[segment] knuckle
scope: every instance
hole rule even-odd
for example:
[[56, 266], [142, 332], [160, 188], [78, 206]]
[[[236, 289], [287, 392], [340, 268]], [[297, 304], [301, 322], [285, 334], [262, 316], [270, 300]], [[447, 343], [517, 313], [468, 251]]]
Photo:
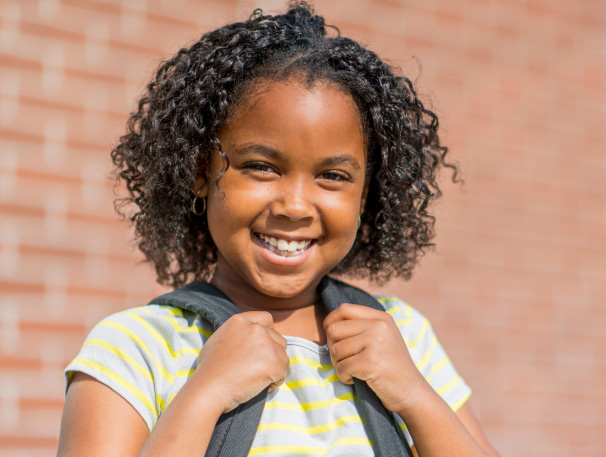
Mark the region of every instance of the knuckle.
[[376, 320], [376, 325], [378, 329], [382, 330], [386, 330], [390, 328], [390, 322], [385, 319], [381, 318]]
[[271, 313], [267, 311], [258, 311], [260, 318], [267, 322], [273, 322], [273, 318]]
[[250, 332], [253, 336], [257, 338], [262, 337], [268, 335], [267, 328], [260, 324], [256, 323], [251, 323], [251, 324], [250, 328], [246, 330]]
[[342, 349], [342, 345], [338, 342], [336, 343], [335, 343], [329, 348], [330, 354], [333, 359], [338, 360], [340, 357]]
[[352, 303], [348, 303], [344, 302], [346, 303], [341, 303], [338, 308], [344, 311], [351, 309], [354, 305], [350, 304]]
[[335, 323], [330, 323], [325, 329], [327, 335], [333, 336], [337, 333], [339, 326], [339, 322], [333, 322]]
[[280, 345], [282, 349], [286, 349], [288, 345], [288, 343], [286, 339], [281, 335], [279, 335], [280, 337]]
[[235, 314], [228, 319], [228, 321], [230, 321], [233, 323], [242, 323], [248, 321], [248, 319], [245, 315], [244, 313], [237, 313], [239, 314]]

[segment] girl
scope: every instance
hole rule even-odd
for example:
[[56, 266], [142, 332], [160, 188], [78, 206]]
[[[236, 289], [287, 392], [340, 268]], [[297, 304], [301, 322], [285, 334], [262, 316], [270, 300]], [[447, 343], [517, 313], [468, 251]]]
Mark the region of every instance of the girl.
[[142, 306], [110, 316], [93, 329], [77, 358], [67, 368], [68, 387], [59, 448], [59, 456], [203, 456], [218, 418], [270, 386], [270, 392], [250, 454], [373, 456], [352, 389], [353, 378], [364, 380], [408, 432], [416, 454], [422, 456], [495, 455], [466, 403], [470, 390], [454, 370], [426, 320], [419, 313], [394, 297], [380, 299], [387, 312], [345, 303], [327, 316], [316, 289], [321, 279], [328, 273], [362, 277], [381, 282], [394, 276], [409, 277], [419, 255], [433, 237], [433, 219], [426, 207], [439, 193], [435, 174], [444, 163], [446, 149], [439, 144], [437, 117], [422, 106], [409, 80], [398, 75], [375, 54], [341, 35], [328, 36], [323, 20], [302, 2], [283, 15], [265, 16], [257, 10], [248, 21], [229, 25], [209, 33], [160, 67], [111, 156], [137, 210], [133, 218], [141, 252], [154, 264], [159, 282], [176, 287], [192, 280], [208, 280], [242, 310], [212, 334], [208, 323], [196, 314], [165, 305]]

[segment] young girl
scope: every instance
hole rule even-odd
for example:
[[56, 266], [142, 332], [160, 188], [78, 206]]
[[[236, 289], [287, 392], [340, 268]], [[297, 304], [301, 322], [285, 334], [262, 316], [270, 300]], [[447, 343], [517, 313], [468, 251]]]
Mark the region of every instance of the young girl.
[[257, 10], [248, 21], [229, 25], [209, 33], [161, 66], [111, 156], [137, 210], [133, 218], [141, 251], [154, 265], [160, 282], [178, 287], [192, 280], [208, 280], [242, 310], [214, 332], [201, 316], [167, 305], [142, 306], [112, 315], [94, 327], [77, 358], [67, 367], [68, 386], [59, 447], [59, 456], [203, 456], [218, 418], [269, 386], [270, 393], [249, 455], [291, 455], [374, 456], [352, 389], [353, 377], [365, 381], [407, 432], [416, 453], [422, 456], [497, 455], [486, 440], [466, 401], [471, 391], [455, 371], [424, 316], [392, 296], [380, 299], [387, 312], [346, 303], [327, 315], [316, 288], [326, 274], [364, 277], [381, 283], [395, 275], [408, 278], [423, 248], [428, 246], [433, 234], [433, 218], [427, 211], [428, 204], [440, 194], [435, 174], [444, 162], [446, 149], [439, 144], [437, 117], [422, 106], [409, 80], [398, 75], [375, 54], [337, 33], [329, 37], [323, 21], [302, 2], [283, 15], [265, 16]]

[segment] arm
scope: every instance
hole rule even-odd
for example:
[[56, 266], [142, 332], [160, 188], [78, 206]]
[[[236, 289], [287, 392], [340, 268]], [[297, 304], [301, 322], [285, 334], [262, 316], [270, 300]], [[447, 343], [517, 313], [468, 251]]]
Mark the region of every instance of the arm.
[[204, 455], [219, 416], [253, 397], [267, 386], [274, 388], [280, 385], [285, 378], [289, 361], [285, 351], [286, 342], [274, 329], [271, 314], [262, 312], [240, 313], [230, 319], [210, 337], [200, 352], [197, 369], [161, 415], [151, 433], [137, 411], [117, 393], [102, 383], [82, 373], [76, 373], [68, 391], [62, 422], [58, 457], [84, 456], [91, 457], [117, 455], [128, 457], [175, 456]]
[[351, 384], [354, 377], [364, 380], [377, 394], [387, 409], [396, 413], [404, 420], [415, 443], [416, 451], [421, 457], [442, 456], [497, 456], [485, 439], [470, 411], [465, 406], [462, 413], [463, 423], [418, 371], [395, 323], [389, 314], [358, 305], [344, 304], [328, 315], [324, 322], [331, 357], [339, 378], [344, 383]]
[[429, 385], [425, 392], [419, 394], [413, 405], [405, 409], [395, 411], [404, 420], [415, 443], [414, 450], [415, 455], [424, 457], [437, 455], [462, 456], [476, 455], [481, 456], [500, 457], [495, 449], [489, 443], [471, 409], [467, 404], [463, 405], [456, 414], [451, 409]]
[[458, 418], [477, 443], [492, 457], [500, 457], [499, 453], [493, 447], [488, 440], [483, 431], [479, 422], [475, 416], [470, 406], [466, 402], [456, 413]]
[[[67, 394], [62, 421], [58, 456], [62, 457], [86, 455], [92, 457], [114, 455], [128, 456], [145, 455], [183, 455], [187, 453], [206, 449], [216, 422], [223, 411], [209, 391], [205, 391], [203, 386], [195, 386], [195, 383], [187, 383], [166, 410], [150, 434], [147, 426], [139, 414], [131, 405], [112, 389], [84, 373], [76, 373]], [[185, 428], [197, 433], [178, 433]]]
[[[484, 434], [478, 421], [469, 405], [466, 403], [455, 413], [458, 419], [463, 425], [467, 431], [490, 457], [500, 457], [499, 453], [494, 449]], [[415, 447], [413, 446], [412, 450], [415, 457], [420, 457]]]

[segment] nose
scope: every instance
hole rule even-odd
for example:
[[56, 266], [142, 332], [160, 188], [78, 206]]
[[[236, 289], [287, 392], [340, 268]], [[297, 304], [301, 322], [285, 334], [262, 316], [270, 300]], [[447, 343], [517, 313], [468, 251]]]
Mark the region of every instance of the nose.
[[275, 198], [271, 206], [271, 213], [273, 217], [287, 219], [293, 221], [299, 221], [313, 217], [314, 213], [314, 206], [312, 203], [313, 193], [313, 189], [302, 180], [284, 180], [276, 190]]

